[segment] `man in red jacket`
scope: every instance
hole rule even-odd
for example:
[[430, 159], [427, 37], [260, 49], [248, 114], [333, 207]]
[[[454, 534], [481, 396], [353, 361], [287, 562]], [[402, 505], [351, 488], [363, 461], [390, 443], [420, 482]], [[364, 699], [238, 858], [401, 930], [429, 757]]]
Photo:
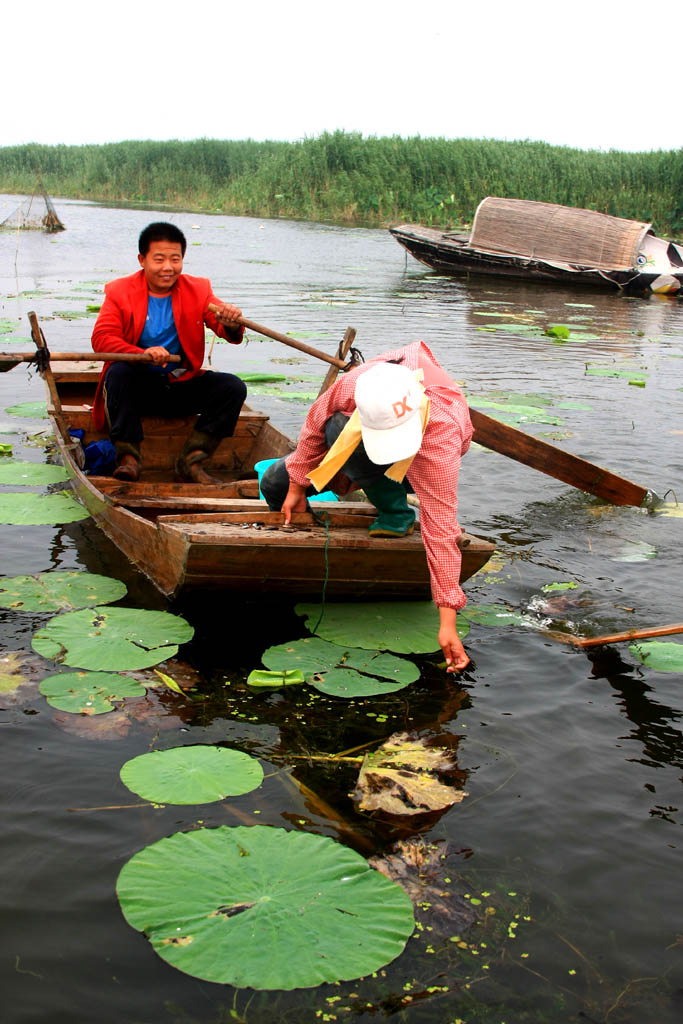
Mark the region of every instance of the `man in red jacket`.
[[[246, 393], [245, 384], [233, 374], [202, 370], [205, 325], [233, 345], [241, 343], [245, 328], [238, 322], [242, 311], [232, 304], [224, 303], [213, 294], [210, 280], [182, 274], [186, 237], [174, 224], [156, 221], [140, 232], [138, 261], [142, 270], [109, 283], [105, 288], [105, 299], [91, 335], [94, 352], [148, 353], [150, 363], [109, 362], [104, 365], [92, 411], [96, 429], [103, 430], [106, 423], [117, 453], [115, 478], [132, 481], [139, 479], [141, 468], [140, 444], [143, 439], [142, 415], [179, 416], [200, 414], [175, 466], [181, 480], [205, 484], [215, 482], [202, 465], [213, 453], [222, 439], [233, 434]], [[180, 362], [168, 362], [169, 353], [180, 356]], [[214, 313], [208, 310], [209, 303], [220, 308]]]

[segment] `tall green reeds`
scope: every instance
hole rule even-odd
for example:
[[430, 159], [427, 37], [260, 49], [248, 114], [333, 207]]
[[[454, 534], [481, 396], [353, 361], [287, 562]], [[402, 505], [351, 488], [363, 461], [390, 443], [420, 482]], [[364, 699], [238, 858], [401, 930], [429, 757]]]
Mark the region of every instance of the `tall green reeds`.
[[586, 151], [537, 142], [431, 138], [364, 137], [356, 133], [333, 132], [299, 142], [198, 140], [186, 142], [131, 141], [101, 145], [67, 146], [26, 145], [0, 148], [0, 191], [32, 193], [38, 170], [49, 193], [71, 197], [160, 203], [233, 214], [325, 220], [340, 223], [379, 225], [404, 220], [451, 227], [470, 222], [479, 201], [487, 195], [518, 197], [596, 209], [619, 216], [654, 222], [659, 233], [672, 234], [683, 231], [683, 150], [638, 153]]

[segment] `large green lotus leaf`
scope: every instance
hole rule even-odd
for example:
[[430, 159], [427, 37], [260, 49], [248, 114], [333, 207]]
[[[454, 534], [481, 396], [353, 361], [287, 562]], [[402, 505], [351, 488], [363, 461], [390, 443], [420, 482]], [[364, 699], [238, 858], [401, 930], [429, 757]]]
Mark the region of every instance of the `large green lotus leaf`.
[[45, 402], [33, 401], [35, 402], [25, 402], [17, 404], [7, 408], [6, 412], [12, 415], [23, 417], [36, 418], [47, 418], [47, 407]]
[[[295, 612], [306, 617], [308, 628], [319, 636], [340, 645], [348, 645], [373, 650], [388, 650], [398, 653], [432, 653], [438, 649], [437, 636], [439, 625], [438, 613], [431, 601], [419, 602], [382, 602], [355, 604], [325, 604], [324, 610], [320, 604], [297, 604]], [[465, 635], [460, 629], [466, 625], [462, 619], [458, 619], [458, 630], [461, 636]], [[320, 624], [315, 627], [322, 610], [323, 614]]]
[[671, 642], [654, 641], [630, 645], [629, 649], [632, 654], [648, 667], [658, 671], [683, 673], [683, 643]]
[[535, 422], [562, 426], [563, 420], [536, 406], [497, 402], [475, 398], [471, 401], [473, 406], [490, 408], [507, 416], [513, 422]]
[[114, 709], [113, 701], [121, 701], [127, 697], [141, 697], [146, 693], [145, 687], [135, 680], [123, 675], [101, 672], [69, 672], [46, 677], [40, 682], [39, 690], [46, 697], [48, 704], [62, 711], [92, 715], [104, 714]]
[[206, 745], [181, 747], [142, 754], [126, 762], [120, 770], [121, 779], [128, 788], [143, 798], [158, 803], [183, 805], [213, 802], [246, 793], [258, 787], [263, 779], [263, 770], [256, 758], [237, 750]]
[[377, 696], [394, 692], [405, 687], [409, 683], [405, 682], [388, 681], [371, 676], [361, 674], [355, 670], [341, 667], [331, 669], [327, 672], [313, 677], [310, 684], [321, 692], [331, 696], [350, 698]]
[[10, 525], [55, 525], [79, 521], [89, 517], [88, 511], [70, 495], [63, 492], [44, 495], [26, 491], [22, 492], [8, 492], [0, 494], [0, 523]]
[[84, 669], [121, 671], [147, 668], [176, 655], [180, 644], [187, 642], [192, 638], [194, 630], [184, 619], [166, 612], [137, 609], [97, 606], [81, 611], [75, 611], [56, 616], [34, 635], [32, 646], [42, 656], [67, 665]]
[[526, 625], [525, 619], [502, 604], [485, 604], [476, 606], [467, 605], [459, 614], [471, 622], [484, 626]]
[[366, 976], [388, 964], [402, 952], [414, 928], [413, 905], [403, 889], [376, 871], [358, 854], [326, 837], [265, 826], [216, 827], [166, 837], [135, 854], [124, 866], [117, 881], [117, 893], [124, 916], [132, 928], [143, 931], [160, 957], [179, 970], [207, 981], [239, 987], [290, 990]]
[[60, 466], [22, 461], [12, 461], [0, 464], [0, 484], [11, 485], [23, 485], [30, 486], [51, 484], [68, 480], [68, 475], [65, 469]]
[[299, 669], [304, 673], [305, 681], [326, 694], [347, 697], [366, 696], [391, 692], [400, 689], [419, 678], [419, 669], [412, 662], [373, 650], [345, 647], [319, 638], [313, 637], [268, 648], [262, 657], [264, 664], [273, 670]]
[[78, 571], [65, 571], [4, 578], [0, 580], [0, 607], [30, 612], [42, 612], [75, 609], [117, 601], [126, 594], [126, 585], [114, 578]]

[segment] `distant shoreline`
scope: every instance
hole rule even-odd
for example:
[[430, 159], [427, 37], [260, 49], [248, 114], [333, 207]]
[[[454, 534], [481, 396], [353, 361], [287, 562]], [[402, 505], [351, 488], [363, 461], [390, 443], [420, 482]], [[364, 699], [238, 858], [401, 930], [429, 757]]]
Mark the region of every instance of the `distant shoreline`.
[[154, 142], [136, 141], [84, 146], [47, 146], [36, 144], [0, 148], [0, 191], [17, 194], [34, 192], [37, 171], [51, 196], [118, 204], [150, 205], [175, 211], [316, 221], [346, 226], [385, 227], [405, 220], [453, 230], [470, 224], [479, 201], [487, 195], [509, 196], [600, 210], [613, 215], [653, 223], [658, 234], [683, 235], [683, 150], [638, 153], [586, 151], [536, 142], [430, 138], [364, 137], [355, 133], [335, 132], [293, 143], [207, 140]]

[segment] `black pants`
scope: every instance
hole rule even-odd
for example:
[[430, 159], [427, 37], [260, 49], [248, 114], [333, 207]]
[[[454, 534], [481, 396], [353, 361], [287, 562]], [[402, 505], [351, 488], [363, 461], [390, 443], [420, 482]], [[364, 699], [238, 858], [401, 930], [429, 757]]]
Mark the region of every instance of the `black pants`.
[[143, 438], [141, 417], [146, 415], [172, 417], [200, 414], [194, 429], [219, 438], [232, 436], [247, 392], [244, 382], [233, 374], [211, 371], [184, 381], [169, 381], [167, 375], [135, 364], [120, 362], [111, 365], [106, 374], [104, 392], [105, 405], [111, 440], [138, 446]]
[[[389, 464], [381, 466], [371, 462], [366, 453], [362, 441], [341, 468], [341, 472], [364, 489], [383, 479], [385, 470], [389, 468]], [[271, 510], [280, 510], [289, 489], [289, 478], [284, 457], [268, 467], [261, 480], [261, 490]], [[350, 418], [340, 412], [336, 412], [325, 423], [325, 441], [329, 450], [332, 446]], [[310, 497], [318, 493], [312, 484], [306, 489], [306, 496]], [[401, 485], [407, 490], [411, 490], [408, 485]]]

